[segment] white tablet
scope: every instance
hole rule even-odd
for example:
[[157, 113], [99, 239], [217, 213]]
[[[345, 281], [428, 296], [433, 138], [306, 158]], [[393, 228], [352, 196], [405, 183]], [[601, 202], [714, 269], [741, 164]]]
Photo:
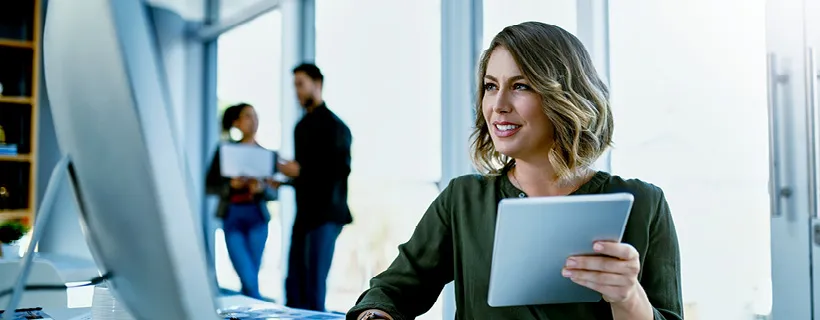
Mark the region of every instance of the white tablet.
[[275, 152], [258, 146], [245, 144], [233, 143], [225, 143], [220, 146], [220, 169], [222, 177], [253, 177], [258, 178], [273, 177], [276, 172], [276, 163], [278, 160]]
[[634, 201], [633, 195], [626, 193], [504, 199], [499, 203], [496, 226], [488, 298], [488, 304], [493, 307], [584, 302], [597, 302], [603, 297], [597, 292], [577, 284], [562, 276], [561, 271], [568, 257], [576, 255], [594, 255], [592, 248], [594, 242], [603, 240], [620, 242]]

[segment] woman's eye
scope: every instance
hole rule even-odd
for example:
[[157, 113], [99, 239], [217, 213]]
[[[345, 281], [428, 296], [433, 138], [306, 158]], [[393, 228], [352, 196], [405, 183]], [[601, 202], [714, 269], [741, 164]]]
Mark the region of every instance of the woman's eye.
[[484, 91], [496, 90], [496, 85], [491, 83], [486, 83], [488, 84], [484, 84]]
[[512, 87], [516, 90], [530, 90], [530, 87], [528, 85], [522, 84], [516, 84]]

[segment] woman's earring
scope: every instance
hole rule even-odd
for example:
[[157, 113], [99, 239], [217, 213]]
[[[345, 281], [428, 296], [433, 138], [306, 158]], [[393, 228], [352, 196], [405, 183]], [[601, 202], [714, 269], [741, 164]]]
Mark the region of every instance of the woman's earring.
[[229, 136], [231, 140], [236, 141], [241, 141], [243, 137], [243, 135], [242, 131], [235, 127], [231, 127], [231, 128], [229, 131]]

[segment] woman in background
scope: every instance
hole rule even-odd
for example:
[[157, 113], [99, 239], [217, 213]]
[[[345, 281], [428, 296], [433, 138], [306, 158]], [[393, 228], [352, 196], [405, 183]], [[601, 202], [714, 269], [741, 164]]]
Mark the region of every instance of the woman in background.
[[[241, 293], [252, 298], [262, 299], [259, 289], [258, 275], [261, 267], [262, 257], [268, 236], [268, 223], [271, 217], [265, 202], [277, 200], [277, 190], [273, 181], [260, 181], [259, 179], [242, 177], [226, 178], [221, 175], [219, 148], [217, 149], [206, 177], [206, 193], [221, 197], [215, 214], [223, 220], [223, 227], [226, 244], [230, 259], [240, 279], [242, 287]], [[255, 138], [258, 127], [258, 119], [253, 107], [245, 102], [230, 107], [223, 112], [222, 129], [226, 134], [235, 128], [243, 135], [236, 143], [246, 144], [260, 147]]]

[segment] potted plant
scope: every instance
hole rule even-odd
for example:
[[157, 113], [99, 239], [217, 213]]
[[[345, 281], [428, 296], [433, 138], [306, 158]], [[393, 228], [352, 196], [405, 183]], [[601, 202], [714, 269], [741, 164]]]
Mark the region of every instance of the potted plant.
[[20, 220], [8, 220], [0, 223], [0, 257], [3, 257], [4, 253], [11, 256], [17, 256], [20, 249], [16, 242], [22, 238], [28, 231], [29, 227]]

